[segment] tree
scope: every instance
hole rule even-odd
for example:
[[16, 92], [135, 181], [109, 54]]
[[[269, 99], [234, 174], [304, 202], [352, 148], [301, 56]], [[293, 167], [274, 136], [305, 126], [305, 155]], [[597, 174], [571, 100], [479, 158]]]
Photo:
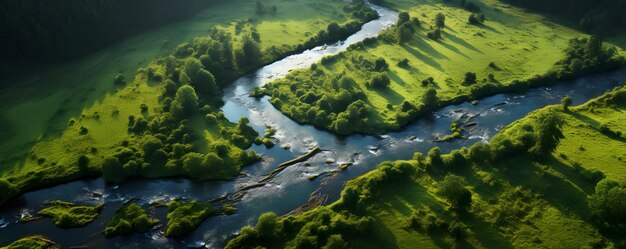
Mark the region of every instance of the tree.
[[249, 34], [243, 36], [241, 46], [235, 52], [237, 64], [240, 70], [246, 70], [249, 68], [255, 67], [263, 61], [263, 56], [259, 45]]
[[255, 6], [255, 13], [261, 15], [265, 14], [266, 10], [264, 4], [259, 0], [257, 0]]
[[0, 194], [0, 203], [4, 203], [5, 202], [9, 199], [15, 196], [18, 192], [17, 188], [12, 184], [8, 181], [4, 179], [0, 179]]
[[540, 116], [537, 122], [536, 133], [537, 141], [534, 147], [530, 151], [534, 154], [538, 156], [545, 156], [549, 154], [555, 150], [561, 138], [564, 138], [561, 128], [563, 123], [561, 116], [554, 112], [550, 112]]
[[476, 83], [477, 76], [476, 73], [471, 72], [467, 72], [465, 75], [465, 77], [462, 83], [464, 85], [471, 85]]
[[405, 23], [409, 21], [410, 20], [410, 16], [408, 12], [400, 12], [398, 16], [397, 26]]
[[424, 105], [428, 107], [432, 107], [436, 105], [437, 104], [439, 100], [437, 96], [437, 91], [433, 88], [428, 88], [422, 97], [421, 100]]
[[450, 174], [445, 176], [443, 180], [437, 184], [437, 194], [447, 200], [451, 204], [454, 209], [464, 209], [471, 205], [472, 199], [471, 200], [472, 195], [470, 191], [465, 187], [466, 184], [464, 178], [453, 174]]
[[175, 118], [180, 120], [197, 111], [199, 100], [197, 95], [195, 92], [194, 88], [188, 85], [184, 85], [179, 87], [176, 93], [175, 99], [171, 102], [171, 113]]
[[441, 13], [438, 13], [435, 18], [435, 26], [438, 28], [445, 28], [445, 15]]
[[215, 95], [217, 92], [217, 86], [215, 78], [210, 72], [204, 69], [202, 63], [197, 59], [192, 57], [186, 60], [185, 65], [179, 77], [180, 82], [184, 84], [188, 84], [194, 87], [198, 92], [209, 95]]
[[588, 197], [588, 204], [593, 215], [600, 218], [610, 224], [626, 224], [626, 186], [617, 182], [608, 179], [604, 179], [597, 183], [594, 194]]
[[119, 158], [113, 157], [106, 157], [102, 165], [102, 174], [103, 178], [107, 181], [114, 182], [121, 182], [125, 177], [124, 171], [121, 164], [118, 159]]
[[268, 213], [263, 213], [259, 218], [255, 228], [256, 228], [257, 232], [260, 237], [271, 238], [275, 237], [279, 231], [278, 230], [279, 227], [278, 218], [275, 213], [270, 212], [266, 212]]
[[572, 98], [568, 96], [564, 97], [561, 101], [562, 106], [564, 111], [568, 111], [570, 106], [571, 106], [573, 101], [572, 102]]

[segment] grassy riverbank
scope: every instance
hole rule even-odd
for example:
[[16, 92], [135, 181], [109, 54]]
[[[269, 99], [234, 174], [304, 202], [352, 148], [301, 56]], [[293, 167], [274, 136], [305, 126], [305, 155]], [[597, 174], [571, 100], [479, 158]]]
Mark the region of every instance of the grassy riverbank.
[[227, 248], [237, 248], [307, 246], [314, 248], [446, 248], [450, 247], [497, 248], [571, 248], [621, 247], [626, 243], [620, 234], [626, 224], [624, 205], [621, 200], [626, 194], [625, 174], [622, 168], [626, 159], [626, 127], [623, 113], [626, 109], [626, 87], [621, 87], [580, 106], [550, 106], [536, 111], [506, 127], [487, 144], [479, 143], [443, 156], [437, 147], [424, 156], [417, 152], [412, 160], [382, 163], [377, 169], [349, 182], [346, 186], [339, 201], [298, 215], [279, 219], [273, 214], [262, 215], [255, 227], [246, 227], [241, 230], [241, 235], [229, 242]]
[[[583, 54], [590, 42], [586, 34], [554, 23], [541, 16], [495, 1], [466, 1], [474, 3], [472, 11], [462, 7], [458, 1], [402, 0], [387, 0], [380, 3], [403, 13], [398, 24], [376, 37], [354, 45], [347, 51], [324, 59], [319, 63], [308, 69], [294, 71], [286, 77], [266, 85], [263, 92], [271, 97], [272, 104], [294, 120], [330, 130], [339, 134], [367, 133], [374, 134], [397, 129], [437, 108], [498, 93], [522, 90], [532, 86], [552, 83], [564, 79], [616, 68], [625, 63], [619, 56], [626, 54], [622, 48], [615, 50], [608, 45], [599, 45], [598, 53]], [[469, 19], [472, 15], [477, 19], [472, 24]], [[436, 21], [438, 14], [441, 20], [438, 26]]]
[[[50, 132], [17, 125], [22, 121], [39, 122], [30, 119], [36, 109], [22, 109], [4, 124], [18, 130], [41, 135], [32, 146], [20, 144], [28, 139], [4, 143], [3, 147], [19, 150], [3, 155], [16, 155], [2, 161], [3, 166], [0, 172], [0, 186], [7, 190], [0, 200], [4, 201], [22, 192], [73, 180], [103, 174], [106, 180], [115, 182], [134, 177], [166, 177], [185, 176], [200, 180], [213, 179], [230, 179], [237, 176], [242, 166], [259, 159], [258, 155], [248, 149], [258, 136], [245, 119], [236, 124], [227, 120], [219, 110], [221, 103], [221, 89], [239, 76], [292, 53], [347, 36], [358, 29], [363, 23], [376, 17], [375, 12], [361, 3], [351, 4], [339, 0], [316, 4], [311, 0], [301, 0], [292, 2], [266, 1], [259, 7], [250, 1], [235, 1], [213, 10], [218, 19], [212, 20], [208, 34], [179, 45], [161, 57], [153, 60], [133, 74], [120, 74], [105, 80], [83, 83], [110, 86], [110, 92], [93, 100], [83, 100], [71, 108], [85, 107], [69, 120], [63, 118], [65, 110], [40, 121], [52, 127], [63, 126], [56, 132]], [[282, 32], [275, 32], [279, 26]]]

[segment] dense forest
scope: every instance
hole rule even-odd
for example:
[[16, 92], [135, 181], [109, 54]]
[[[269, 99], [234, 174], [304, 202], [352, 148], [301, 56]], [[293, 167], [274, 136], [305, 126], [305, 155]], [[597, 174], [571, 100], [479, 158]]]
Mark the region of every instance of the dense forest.
[[141, 31], [190, 17], [202, 8], [220, 2], [216, 0], [184, 0], [180, 1], [158, 0], [102, 0], [92, 1], [74, 0], [48, 1], [26, 0], [8, 0], [0, 2], [0, 45], [3, 49], [0, 53], [0, 65], [8, 67], [17, 62], [26, 62], [38, 60], [54, 60], [70, 58], [102, 47]]
[[626, 23], [626, 18], [623, 14], [626, 10], [626, 1], [622, 0], [535, 0], [503, 0], [506, 2], [533, 10], [556, 15], [579, 22], [579, 24], [583, 29], [590, 30], [605, 30], [608, 28], [623, 28]]

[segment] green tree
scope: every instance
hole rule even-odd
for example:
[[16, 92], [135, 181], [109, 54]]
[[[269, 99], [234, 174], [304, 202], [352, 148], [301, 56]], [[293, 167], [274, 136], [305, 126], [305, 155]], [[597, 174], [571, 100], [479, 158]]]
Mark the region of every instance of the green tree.
[[445, 28], [445, 15], [441, 13], [438, 13], [435, 18], [435, 26], [438, 28]]
[[540, 157], [548, 155], [555, 150], [561, 138], [564, 138], [561, 128], [563, 123], [561, 116], [554, 112], [551, 112], [541, 115], [537, 121], [536, 134], [537, 141], [535, 145], [531, 150], [532, 153]]
[[608, 179], [604, 179], [597, 183], [594, 194], [588, 197], [588, 204], [593, 215], [600, 218], [610, 224], [626, 224], [626, 186], [617, 182]]
[[454, 209], [464, 209], [471, 205], [472, 199], [471, 200], [472, 195], [470, 191], [466, 188], [466, 184], [464, 178], [453, 174], [450, 174], [445, 176], [443, 180], [437, 184], [437, 194], [447, 200], [451, 204]]
[[170, 111], [175, 118], [179, 120], [184, 118], [196, 112], [198, 108], [199, 99], [193, 87], [188, 85], [184, 85], [179, 87], [176, 93], [175, 99], [172, 101]]
[[568, 111], [570, 106], [571, 106], [573, 101], [572, 102], [572, 98], [568, 96], [564, 97], [561, 101], [562, 106], [564, 111]]

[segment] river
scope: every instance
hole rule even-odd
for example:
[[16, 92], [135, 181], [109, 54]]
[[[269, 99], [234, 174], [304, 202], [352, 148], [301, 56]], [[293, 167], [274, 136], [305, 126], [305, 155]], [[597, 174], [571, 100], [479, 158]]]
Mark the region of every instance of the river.
[[[268, 98], [255, 99], [248, 95], [251, 89], [286, 75], [290, 70], [307, 67], [325, 56], [345, 50], [349, 45], [368, 37], [372, 37], [396, 22], [397, 12], [373, 5], [382, 17], [364, 25], [363, 29], [345, 40], [332, 45], [318, 47], [276, 62], [238, 80], [225, 90], [223, 110], [227, 118], [235, 122], [242, 117], [248, 117], [251, 125], [262, 134], [268, 125], [277, 129], [276, 138], [281, 142], [271, 150], [261, 146], [252, 146], [254, 150], [263, 155], [264, 161], [247, 166], [243, 170], [244, 175], [232, 181], [216, 181], [198, 182], [182, 179], [135, 180], [117, 185], [107, 184], [101, 179], [78, 181], [55, 187], [27, 193], [12, 203], [0, 208], [0, 244], [4, 245], [29, 234], [41, 234], [60, 244], [65, 248], [77, 245], [84, 245], [96, 248], [222, 248], [232, 235], [245, 225], [254, 224], [260, 214], [271, 211], [281, 215], [305, 203], [313, 192], [329, 195], [327, 203], [337, 200], [344, 183], [375, 168], [381, 161], [411, 158], [414, 152], [426, 152], [437, 145], [445, 152], [478, 142], [486, 142], [503, 127], [533, 111], [544, 106], [558, 103], [563, 96], [571, 96], [575, 104], [580, 104], [618, 85], [626, 79], [626, 69], [585, 77], [570, 81], [560, 82], [546, 88], [534, 88], [522, 94], [500, 94], [480, 100], [476, 106], [466, 103], [445, 108], [414, 122], [400, 131], [387, 133], [379, 138], [357, 135], [342, 137], [315, 128], [309, 125], [301, 125], [283, 115], [268, 102]], [[147, 233], [105, 239], [101, 232], [116, 208], [125, 201], [134, 198], [139, 198], [142, 204], [174, 198], [209, 200], [235, 191], [240, 187], [255, 183], [274, 170], [278, 164], [304, 154], [317, 145], [324, 150], [303, 163], [299, 163], [289, 167], [274, 177], [264, 186], [245, 191], [243, 200], [235, 206], [239, 211], [234, 215], [210, 217], [194, 232], [180, 240], [163, 238], [162, 226]], [[55, 199], [85, 203], [106, 203], [102, 213], [94, 222], [83, 228], [65, 230], [57, 228], [48, 218], [25, 224], [15, 223], [20, 215], [37, 211], [43, 202]], [[465, 129], [469, 139], [440, 143], [433, 142], [434, 136], [447, 134], [451, 122], [463, 115], [478, 115], [473, 119], [478, 125]], [[343, 171], [333, 173], [343, 162], [350, 162], [354, 165]], [[154, 214], [163, 221], [167, 210], [159, 207]], [[324, 174], [313, 180], [309, 180], [309, 176]], [[289, 149], [282, 149], [281, 145], [289, 145]]]

